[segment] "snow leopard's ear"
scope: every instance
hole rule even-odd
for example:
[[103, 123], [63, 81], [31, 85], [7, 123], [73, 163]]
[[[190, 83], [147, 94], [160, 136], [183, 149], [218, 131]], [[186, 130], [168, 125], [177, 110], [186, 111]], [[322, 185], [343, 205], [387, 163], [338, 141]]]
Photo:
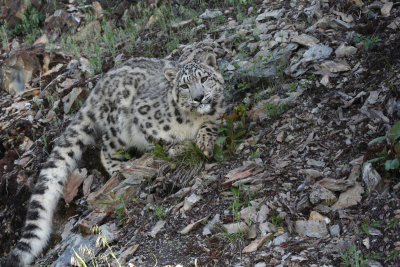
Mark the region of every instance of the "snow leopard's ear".
[[169, 68], [164, 71], [165, 78], [171, 83], [172, 83], [175, 78], [177, 74], [178, 70], [173, 68]]
[[218, 69], [217, 63], [216, 60], [216, 55], [213, 53], [208, 53], [203, 56], [203, 58], [202, 63], [213, 68], [214, 69]]

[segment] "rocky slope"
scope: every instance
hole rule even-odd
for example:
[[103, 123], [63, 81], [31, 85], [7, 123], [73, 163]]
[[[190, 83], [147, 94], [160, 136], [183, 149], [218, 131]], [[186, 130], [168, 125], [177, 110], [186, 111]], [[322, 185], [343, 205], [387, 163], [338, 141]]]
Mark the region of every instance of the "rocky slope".
[[58, 266], [296, 266], [398, 266], [400, 246], [399, 154], [400, 116], [400, 2], [348, 0], [278, 1], [148, 1], [62, 1], [3, 1], [0, 36], [2, 42], [1, 59], [2, 90], [0, 94], [0, 252], [5, 257], [15, 244], [24, 218], [24, 208], [40, 167], [51, 150], [55, 139], [62, 131], [103, 72], [133, 56], [166, 57], [182, 61], [191, 60], [204, 50], [215, 52], [219, 57], [218, 63], [227, 81], [226, 97], [233, 113], [223, 119], [219, 148], [214, 159], [207, 161], [193, 149], [178, 159], [167, 159], [160, 148], [146, 155], [126, 155], [129, 160], [121, 176], [108, 177], [100, 165], [96, 147], [89, 148], [80, 166], [71, 177], [57, 215], [51, 245], [36, 264]]

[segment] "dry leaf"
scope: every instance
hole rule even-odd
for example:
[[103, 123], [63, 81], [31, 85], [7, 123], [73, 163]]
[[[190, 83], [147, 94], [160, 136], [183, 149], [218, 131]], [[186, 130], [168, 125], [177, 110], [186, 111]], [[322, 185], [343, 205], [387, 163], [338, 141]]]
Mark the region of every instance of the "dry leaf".
[[64, 194], [64, 199], [66, 203], [70, 203], [77, 194], [79, 186], [80, 186], [86, 177], [87, 175], [87, 171], [85, 168], [80, 170], [76, 169], [75, 169], [68, 179], [68, 181], [64, 188], [63, 192]]

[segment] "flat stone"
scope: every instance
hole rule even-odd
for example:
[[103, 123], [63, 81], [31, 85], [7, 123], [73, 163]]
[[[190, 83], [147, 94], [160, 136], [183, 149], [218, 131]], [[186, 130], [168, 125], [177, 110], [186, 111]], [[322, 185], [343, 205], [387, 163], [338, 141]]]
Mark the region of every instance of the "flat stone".
[[222, 12], [218, 10], [210, 10], [206, 9], [206, 11], [199, 16], [202, 19], [212, 19], [222, 15]]
[[307, 161], [307, 165], [313, 166], [316, 167], [323, 167], [325, 166], [325, 162], [321, 161], [319, 161], [312, 159], [308, 159]]
[[258, 223], [262, 223], [266, 221], [267, 220], [270, 209], [265, 205], [262, 205], [260, 209], [257, 213], [257, 221]]
[[214, 226], [215, 225], [220, 222], [220, 216], [219, 214], [215, 214], [212, 220], [203, 228], [202, 235], [212, 235], [211, 230]]
[[271, 19], [277, 19], [281, 17], [283, 15], [284, 11], [283, 9], [279, 9], [281, 10], [266, 11], [263, 13], [257, 16], [256, 21], [260, 21], [259, 22]]
[[355, 183], [353, 180], [343, 179], [339, 179], [325, 178], [323, 179], [318, 181], [317, 184], [320, 186], [332, 191], [337, 192], [342, 192], [346, 191], [349, 187], [353, 186]]
[[95, 210], [96, 211], [93, 211], [79, 221], [78, 224], [82, 232], [89, 233], [93, 226], [97, 225], [101, 225], [102, 222], [108, 217], [109, 213], [103, 211], [99, 211]]
[[260, 238], [255, 240], [252, 242], [242, 250], [242, 253], [249, 253], [257, 251], [269, 238], [272, 234], [268, 234]]
[[352, 69], [351, 68], [346, 62], [343, 62], [327, 61], [315, 67], [318, 70], [320, 70], [333, 73], [342, 72], [348, 71]]
[[333, 225], [329, 227], [330, 234], [334, 237], [339, 237], [340, 235], [340, 226], [338, 225]]
[[363, 165], [362, 172], [362, 178], [369, 192], [373, 191], [382, 179], [378, 172], [374, 169], [371, 163], [367, 163]]
[[100, 251], [101, 247], [96, 247], [96, 241], [98, 237], [97, 235], [90, 235], [84, 237], [78, 234], [71, 234], [61, 245], [61, 247], [67, 247], [62, 254], [58, 256], [57, 260], [53, 262], [51, 266], [58, 267], [71, 266], [71, 263], [78, 263], [78, 261], [75, 257], [75, 252], [84, 260], [90, 260], [90, 257], [86, 251], [89, 251], [95, 255]]
[[306, 221], [301, 221], [303, 220], [296, 221], [295, 225], [295, 229], [297, 233], [301, 235], [310, 237], [321, 238], [325, 237], [329, 234], [327, 229], [326, 224], [324, 221], [317, 219], [318, 220]]
[[324, 216], [316, 211], [312, 210], [309, 217], [309, 221], [318, 219], [323, 221], [327, 224], [328, 224], [332, 221], [329, 218]]
[[305, 177], [308, 182], [312, 184], [313, 182], [314, 184], [315, 179], [323, 176], [323, 173], [317, 170], [311, 169], [303, 169], [299, 171], [301, 172], [300, 173], [306, 176], [307, 177]]
[[158, 233], [162, 230], [166, 223], [166, 221], [165, 220], [161, 220], [156, 223], [156, 224], [152, 229], [150, 233], [150, 236], [154, 238], [155, 238]]
[[326, 247], [323, 248], [322, 252], [326, 254], [335, 254], [339, 256], [355, 246], [355, 244], [353, 240], [340, 240], [337, 242], [332, 242], [327, 244]]
[[265, 223], [260, 223], [259, 228], [260, 232], [263, 234], [271, 233], [276, 232], [276, 226], [269, 222], [263, 222]]
[[343, 57], [355, 54], [357, 52], [357, 48], [353, 46], [346, 46], [343, 42], [335, 51], [336, 57]]
[[337, 28], [350, 29], [351, 27], [351, 25], [347, 23], [342, 20], [338, 19], [332, 19], [332, 25], [337, 25], [336, 29]]
[[300, 34], [300, 35], [293, 37], [291, 41], [299, 44], [310, 48], [318, 44], [316, 43], [319, 43], [319, 40], [316, 38], [312, 36], [305, 34]]
[[278, 236], [272, 241], [273, 245], [278, 246], [279, 246], [284, 243], [289, 239], [289, 233], [287, 232]]
[[316, 60], [328, 58], [331, 54], [333, 50], [333, 49], [328, 46], [327, 46], [319, 44], [313, 46], [304, 52], [303, 57], [303, 62], [315, 61]]
[[200, 224], [208, 220], [210, 216], [211, 215], [209, 215], [205, 217], [191, 224], [190, 224], [183, 229], [182, 229], [180, 233], [182, 234], [186, 234], [190, 232], [191, 230], [195, 228]]
[[318, 204], [322, 202], [323, 204], [330, 205], [336, 202], [338, 200], [337, 199], [336, 195], [326, 188], [317, 186], [317, 187], [313, 189], [313, 190], [310, 194], [309, 198], [311, 203], [315, 205], [316, 204]]
[[261, 34], [265, 34], [269, 32], [270, 31], [268, 27], [270, 25], [267, 23], [259, 23], [253, 31], [253, 35], [254, 37], [258, 37]]
[[341, 193], [338, 200], [332, 207], [333, 208], [338, 209], [342, 209], [357, 205], [361, 200], [362, 199], [362, 195], [364, 191], [363, 187], [358, 183], [355, 184], [355, 185], [345, 192]]
[[393, 2], [388, 2], [384, 3], [384, 4], [381, 9], [381, 12], [382, 16], [386, 17], [390, 16], [390, 13], [393, 6]]
[[198, 195], [194, 194], [189, 195], [191, 196], [185, 198], [184, 203], [184, 205], [182, 209], [183, 211], [187, 211], [191, 209], [196, 203], [202, 199], [202, 197]]
[[249, 228], [246, 223], [242, 222], [238, 223], [236, 223], [224, 224], [223, 226], [226, 230], [228, 233], [233, 234], [240, 232], [245, 232], [246, 234], [249, 230]]
[[123, 252], [119, 254], [118, 260], [119, 264], [124, 264], [129, 256], [133, 255], [135, 253], [139, 246], [140, 245], [136, 244], [135, 245], [125, 248]]
[[256, 222], [257, 216], [257, 212], [255, 207], [253, 206], [248, 206], [250, 207], [246, 207], [240, 210], [239, 214], [241, 218], [241, 219], [246, 220], [251, 220], [252, 222]]

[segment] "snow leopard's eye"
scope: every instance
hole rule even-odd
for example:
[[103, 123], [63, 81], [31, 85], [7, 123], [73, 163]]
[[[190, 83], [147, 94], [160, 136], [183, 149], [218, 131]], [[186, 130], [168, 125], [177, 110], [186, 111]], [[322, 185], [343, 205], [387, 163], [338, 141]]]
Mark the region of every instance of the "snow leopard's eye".
[[186, 84], [182, 84], [181, 86], [180, 84], [180, 88], [184, 89], [188, 89], [190, 87]]
[[205, 83], [207, 81], [208, 77], [206, 76], [201, 78], [201, 83]]

